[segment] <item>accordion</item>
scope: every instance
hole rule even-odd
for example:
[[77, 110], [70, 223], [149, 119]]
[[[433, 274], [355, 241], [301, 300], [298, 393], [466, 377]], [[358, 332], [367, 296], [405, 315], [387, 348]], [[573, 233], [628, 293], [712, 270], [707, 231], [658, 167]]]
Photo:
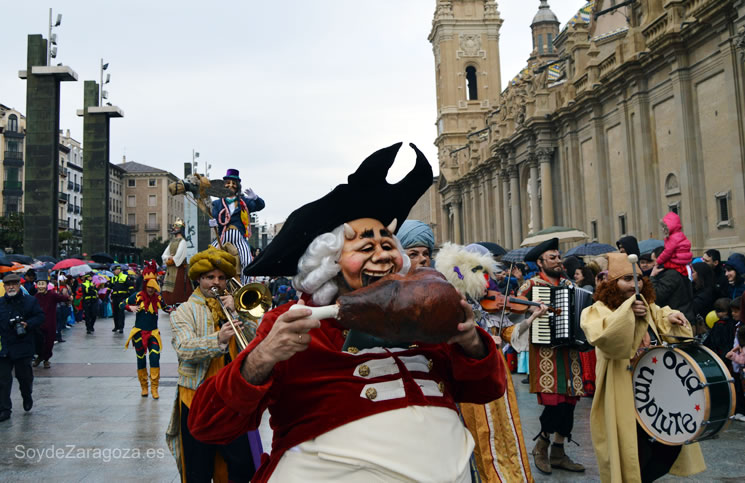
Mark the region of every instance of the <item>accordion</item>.
[[592, 293], [576, 287], [557, 287], [536, 285], [532, 288], [531, 297], [532, 301], [541, 301], [552, 306], [561, 312], [556, 314], [550, 312], [534, 320], [531, 326], [530, 340], [532, 344], [543, 345], [548, 345], [552, 347], [567, 347], [582, 351], [587, 351], [593, 348], [588, 342], [580, 326], [581, 313], [587, 307], [593, 304]]

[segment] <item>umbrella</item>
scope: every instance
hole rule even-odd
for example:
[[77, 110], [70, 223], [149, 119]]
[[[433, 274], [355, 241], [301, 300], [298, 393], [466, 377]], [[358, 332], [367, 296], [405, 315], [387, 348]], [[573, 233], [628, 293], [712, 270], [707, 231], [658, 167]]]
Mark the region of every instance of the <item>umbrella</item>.
[[499, 245], [495, 243], [489, 242], [478, 242], [476, 243], [488, 249], [494, 257], [505, 255], [508, 252], [504, 248]]
[[57, 263], [59, 260], [53, 257], [45, 255], [44, 255], [37, 257], [37, 260], [44, 262], [50, 262], [53, 264]]
[[565, 256], [594, 256], [617, 251], [617, 249], [611, 245], [594, 242], [590, 242], [574, 247], [566, 252]]
[[107, 283], [108, 280], [104, 277], [100, 275], [97, 274], [92, 277], [92, 280], [91, 280], [94, 285], [103, 284]]
[[32, 257], [21, 254], [9, 254], [5, 256], [7, 257], [6, 258], [11, 261], [16, 262], [27, 265], [31, 265], [34, 263], [34, 259]]
[[78, 276], [87, 273], [92, 272], [92, 270], [90, 266], [84, 263], [83, 264], [70, 267], [70, 268], [69, 272], [71, 276]]
[[98, 274], [106, 277], [111, 278], [115, 276], [113, 273], [113, 272], [106, 270], [101, 270], [97, 272]]
[[501, 261], [506, 262], [515, 263], [519, 263], [523, 262], [525, 257], [532, 247], [523, 247], [511, 251], [507, 253], [502, 257]]
[[657, 247], [664, 246], [664, 242], [662, 240], [654, 239], [649, 239], [638, 242], [640, 254], [647, 254], [653, 252]]
[[53, 270], [67, 269], [76, 266], [84, 265], [86, 263], [81, 260], [74, 258], [68, 258], [70, 259], [65, 259], [57, 263], [53, 266]]
[[9, 266], [5, 266], [7, 265], [0, 266], [0, 273], [4, 273], [14, 271], [18, 271], [23, 269], [24, 267], [25, 266], [17, 262], [10, 262], [13, 263]]
[[0, 253], [0, 266], [4, 266], [8, 267], [12, 266], [13, 262], [12, 261], [7, 259], [6, 256]]
[[99, 263], [92, 261], [85, 261], [86, 264], [91, 268], [96, 270], [107, 269], [108, 269], [108, 265], [107, 264]]
[[30, 267], [36, 270], [46, 271], [50, 271], [53, 270], [54, 263], [49, 262], [37, 261]]
[[115, 261], [113, 257], [112, 258], [109, 254], [102, 252], [98, 252], [100, 253], [92, 254], [90, 258], [95, 262], [105, 264], [110, 264], [114, 262]]
[[533, 235], [523, 240], [521, 247], [537, 245], [549, 239], [556, 238], [563, 242], [580, 241], [589, 238], [587, 234], [577, 229], [558, 226], [553, 226], [537, 232]]

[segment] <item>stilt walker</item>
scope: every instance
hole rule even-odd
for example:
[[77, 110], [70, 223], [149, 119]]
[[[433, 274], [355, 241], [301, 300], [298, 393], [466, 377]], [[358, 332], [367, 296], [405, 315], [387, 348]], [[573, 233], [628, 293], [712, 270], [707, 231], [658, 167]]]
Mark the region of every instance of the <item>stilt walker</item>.
[[148, 376], [146, 355], [150, 357], [150, 387], [152, 396], [155, 400], [159, 398], [158, 392], [160, 373], [159, 361], [162, 344], [160, 333], [158, 327], [158, 309], [164, 309], [164, 305], [159, 293], [160, 288], [157, 282], [157, 268], [154, 261], [149, 261], [143, 270], [144, 286], [142, 291], [133, 294], [122, 303], [123, 308], [136, 314], [135, 325], [131, 331], [125, 345], [126, 349], [131, 340], [136, 351], [137, 359], [137, 371], [142, 390], [142, 397], [148, 397]]
[[241, 281], [243, 285], [249, 282], [249, 278], [243, 274], [243, 270], [252, 261], [252, 257], [248, 241], [251, 235], [250, 220], [250, 213], [262, 210], [265, 206], [264, 200], [256, 195], [250, 187], [241, 194], [241, 180], [238, 169], [228, 169], [226, 174], [223, 178], [226, 188], [234, 193], [231, 197], [221, 198], [212, 202], [212, 218], [209, 225], [216, 229], [218, 238], [212, 242], [212, 246], [224, 249], [231, 253], [230, 244], [236, 249], [238, 253], [232, 253], [239, 257], [241, 267], [238, 271], [241, 275]]

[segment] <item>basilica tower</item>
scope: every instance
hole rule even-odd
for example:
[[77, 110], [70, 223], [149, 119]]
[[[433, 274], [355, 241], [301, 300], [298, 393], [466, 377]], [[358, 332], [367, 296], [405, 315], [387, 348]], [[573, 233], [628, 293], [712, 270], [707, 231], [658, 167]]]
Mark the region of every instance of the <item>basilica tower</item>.
[[485, 115], [496, 107], [501, 90], [499, 44], [499, 33], [502, 23], [495, 0], [437, 0], [429, 41], [432, 43], [435, 60], [437, 107], [437, 136], [435, 143], [438, 148], [438, 155], [441, 173], [452, 182], [458, 171], [450, 164], [450, 152], [467, 144], [467, 134], [485, 128]]

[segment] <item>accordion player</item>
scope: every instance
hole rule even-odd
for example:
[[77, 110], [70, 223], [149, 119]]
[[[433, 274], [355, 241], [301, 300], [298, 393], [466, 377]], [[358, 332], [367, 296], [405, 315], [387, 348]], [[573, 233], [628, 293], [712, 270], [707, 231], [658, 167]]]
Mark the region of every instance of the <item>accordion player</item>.
[[557, 309], [557, 313], [548, 313], [536, 319], [531, 326], [530, 333], [530, 340], [532, 344], [543, 345], [548, 345], [552, 347], [567, 347], [582, 351], [587, 351], [593, 348], [588, 342], [580, 326], [581, 313], [587, 307], [593, 304], [593, 293], [577, 287], [557, 287], [536, 285], [531, 288], [531, 300], [536, 301], [541, 301]]

